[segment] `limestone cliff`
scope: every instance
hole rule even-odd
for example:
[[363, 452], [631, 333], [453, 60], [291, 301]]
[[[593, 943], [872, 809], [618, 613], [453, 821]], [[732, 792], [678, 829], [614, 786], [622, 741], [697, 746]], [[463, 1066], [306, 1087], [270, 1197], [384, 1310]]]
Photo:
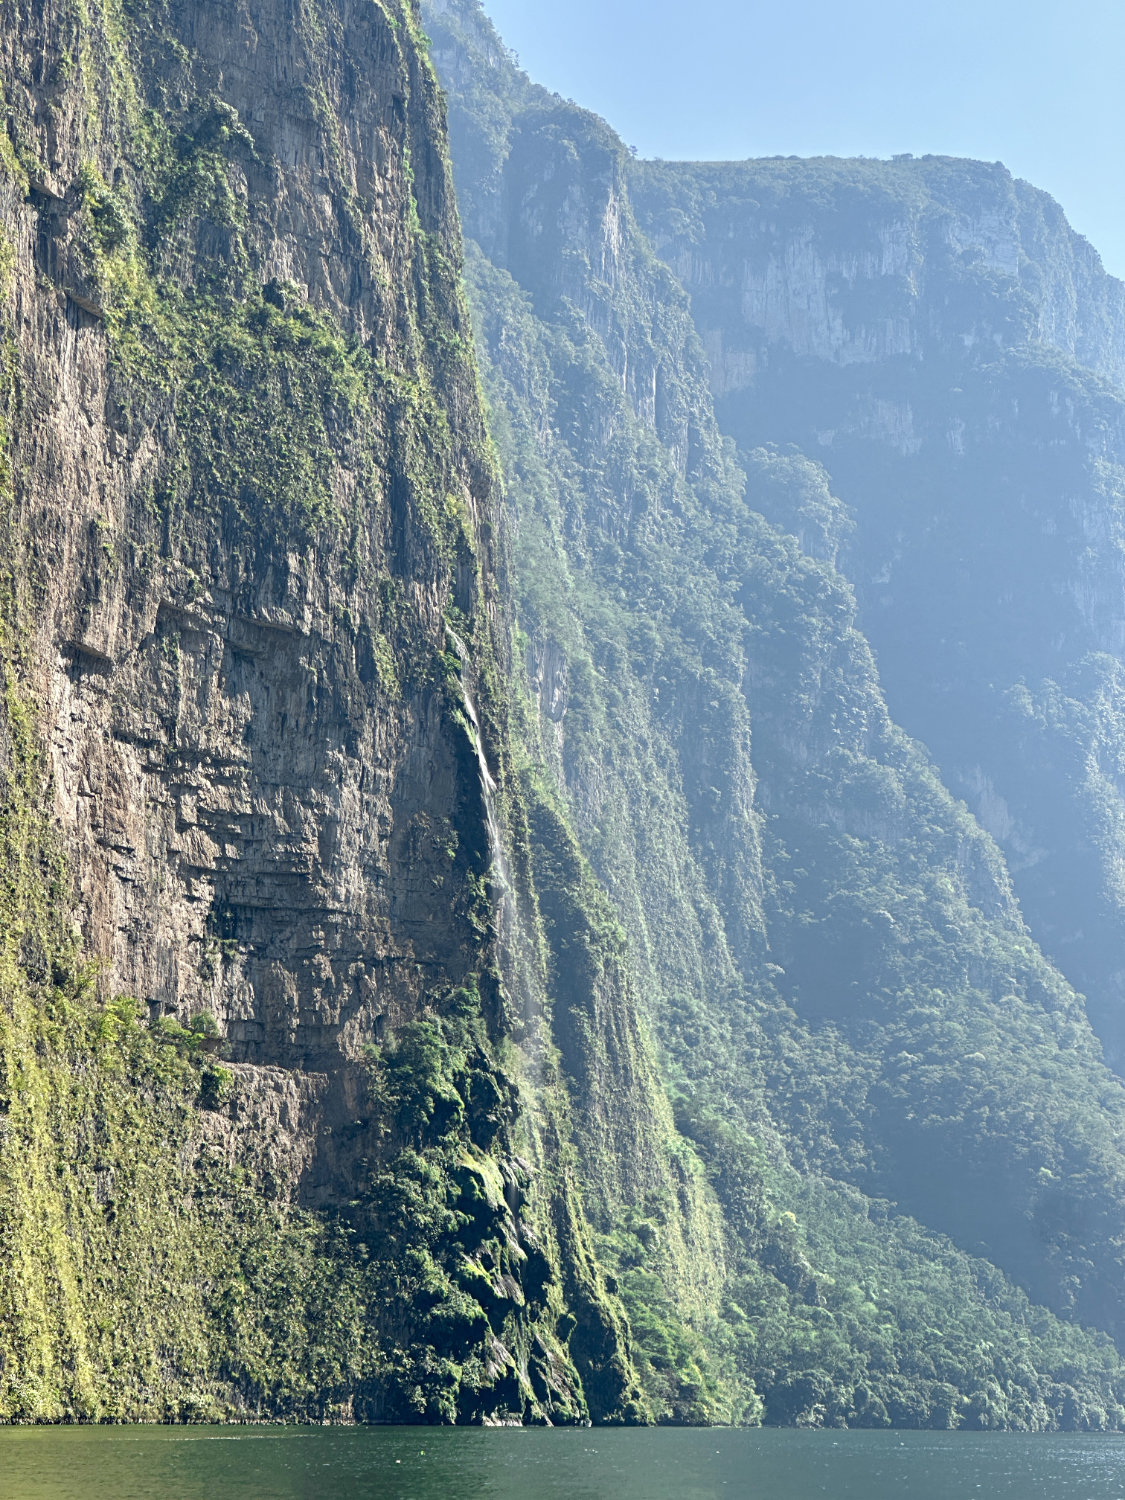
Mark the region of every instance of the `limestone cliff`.
[[691, 297], [718, 395], [748, 387], [761, 363], [786, 352], [843, 366], [934, 354], [957, 338], [966, 348], [1023, 338], [1052, 348], [1119, 384], [1125, 374], [1125, 288], [1105, 274], [1095, 248], [1071, 230], [1058, 203], [997, 164], [907, 155], [891, 160], [787, 159], [715, 164], [639, 163], [634, 174], [637, 209]]
[[[449, 99], [465, 255], [445, 149], [446, 112], [411, 0], [0, 1], [0, 787], [0, 1420], [264, 1418], [460, 1421], [708, 1421], [1097, 1429], [1125, 1427], [1125, 1088], [1102, 1063], [1083, 1000], [1037, 942], [1050, 936], [1024, 868], [1057, 869], [1058, 852], [989, 751], [965, 767], [914, 709], [940, 676], [974, 693], [983, 679], [931, 656], [912, 676], [871, 613], [891, 555], [887, 609], [933, 607], [994, 463], [1026, 453], [974, 579], [994, 568], [1021, 513], [1057, 528], [1027, 554], [1070, 561], [1045, 579], [1073, 611], [1001, 637], [964, 615], [1037, 751], [1043, 785], [1081, 759], [1086, 811], [1115, 796], [1116, 678], [1075, 650], [1116, 620], [1114, 494], [1122, 301], [1048, 203], [995, 170], [931, 163], [877, 172], [760, 167], [767, 213], [717, 257], [709, 237], [730, 207], [720, 170], [636, 168], [608, 125], [524, 78], [473, 0], [432, 0], [424, 14]], [[937, 450], [974, 485], [907, 525], [859, 459], [919, 460]], [[1018, 688], [1020, 651], [1060, 677]], [[970, 786], [979, 820], [950, 794]]]
[[[460, 240], [444, 149], [444, 110], [407, 3], [48, 5], [9, 0], [0, 8], [2, 329], [4, 984], [0, 1029], [0, 1418], [259, 1414], [448, 1420], [639, 1415], [623, 1320], [594, 1262], [562, 1117], [563, 1093], [543, 1063], [548, 996], [497, 664], [506, 644], [492, 558], [499, 506], [459, 284]], [[523, 903], [523, 939], [502, 919], [506, 903]]]

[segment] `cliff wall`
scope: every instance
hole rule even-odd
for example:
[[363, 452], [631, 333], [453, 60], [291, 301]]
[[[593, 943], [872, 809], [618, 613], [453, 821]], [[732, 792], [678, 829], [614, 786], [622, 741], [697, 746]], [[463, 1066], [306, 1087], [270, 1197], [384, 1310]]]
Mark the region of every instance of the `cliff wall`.
[[[3, 380], [5, 988], [0, 1017], [0, 1417], [17, 1418], [279, 1415], [446, 1420], [641, 1416], [623, 1320], [595, 1261], [565, 1133], [562, 1088], [516, 1042], [548, 1024], [543, 957], [497, 664], [507, 647], [492, 558], [499, 505], [459, 282], [460, 240], [444, 148], [444, 112], [409, 5], [23, 5], [0, 11]], [[520, 899], [528, 935], [519, 947], [503, 911]]]
[[[425, 17], [449, 99], [465, 258], [445, 152], [445, 113], [415, 9], [396, 0], [35, 7], [0, 0], [0, 416], [3, 549], [0, 870], [0, 1419], [292, 1417], [448, 1421], [704, 1421], [1113, 1428], [1124, 1424], [1122, 1083], [1103, 1064], [1068, 954], [1042, 918], [1070, 874], [1039, 801], [1081, 841], [1116, 796], [1115, 503], [1120, 292], [1044, 200], [992, 169], [949, 164], [757, 166], [755, 219], [719, 169], [634, 167], [609, 126], [520, 75], [473, 0], [434, 0]], [[1022, 762], [982, 731], [994, 688], [1039, 749]], [[982, 604], [1019, 536], [1007, 634]], [[930, 647], [915, 662], [876, 621], [885, 612]]]
[[[525, 739], [563, 799], [582, 847], [619, 911], [680, 1126], [706, 1164], [725, 1214], [726, 1278], [718, 1323], [705, 1334], [764, 1395], [766, 1421], [1049, 1426], [1059, 1323], [1027, 1364], [977, 1365], [958, 1335], [964, 1311], [1004, 1349], [1027, 1314], [1007, 1277], [1064, 1318], [1118, 1329], [1112, 1223], [1121, 1214], [1120, 1085], [1103, 1066], [1080, 999], [1031, 941], [1000, 849], [945, 789], [927, 752], [892, 721], [845, 566], [856, 523], [824, 468], [795, 452], [733, 452], [721, 435], [728, 409], [711, 401], [695, 284], [690, 301], [647, 244], [632, 197], [647, 217], [648, 165], [635, 167], [604, 122], [538, 88], [519, 72], [472, 0], [436, 0], [426, 11], [437, 67], [450, 92], [451, 140], [465, 229], [479, 244], [466, 257], [477, 336], [512, 524], [512, 576], [536, 716]], [[645, 1326], [645, 1274], [660, 1270], [661, 1216], [621, 1212], [608, 1241], [636, 1328]], [[861, 203], [853, 236], [835, 220], [821, 256], [852, 256], [853, 240], [876, 235]], [[774, 369], [742, 397], [747, 421], [764, 422], [779, 384]], [[883, 1266], [885, 1319], [874, 1338], [864, 1316], [873, 1263]], [[947, 1331], [915, 1356], [914, 1320], [941, 1304]], [[793, 416], [808, 425], [816, 408], [794, 355]], [[1064, 1225], [1082, 1222], [1082, 1271]], [[1084, 1122], [1061, 1123], [1080, 1095]], [[663, 207], [680, 202], [676, 167]]]

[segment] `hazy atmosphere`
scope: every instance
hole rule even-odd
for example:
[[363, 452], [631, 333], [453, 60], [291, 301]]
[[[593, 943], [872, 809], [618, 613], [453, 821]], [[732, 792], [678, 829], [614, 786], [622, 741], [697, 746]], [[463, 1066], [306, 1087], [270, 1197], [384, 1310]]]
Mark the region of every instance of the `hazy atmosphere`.
[[0, 1494], [4, 1500], [346, 1500], [902, 1500], [1122, 1500], [1125, 1474], [1125, 282], [1119, 175], [1123, 18], [1107, 6], [745, 7], [439, 0], [0, 0]]
[[1120, 85], [1121, 58], [1125, 56], [1125, 8], [1113, 0], [962, 0], [916, 5], [870, 0], [844, 5], [828, 0], [793, 0], [786, 4], [713, 0], [686, 13], [670, 0], [576, 0], [565, 6], [534, 0], [496, 0], [489, 11], [501, 35], [537, 81], [603, 114], [641, 155], [672, 159], [727, 160], [753, 156], [941, 154], [1002, 161], [1015, 174], [1048, 191], [1062, 203], [1074, 227], [1093, 242], [1111, 273], [1125, 277], [1125, 94]]

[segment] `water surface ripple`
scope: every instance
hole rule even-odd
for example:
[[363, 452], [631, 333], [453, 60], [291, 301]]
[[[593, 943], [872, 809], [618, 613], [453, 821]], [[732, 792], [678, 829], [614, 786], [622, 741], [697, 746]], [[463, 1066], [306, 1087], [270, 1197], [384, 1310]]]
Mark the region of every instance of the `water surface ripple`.
[[1125, 1500], [1125, 1437], [706, 1430], [502, 1430], [407, 1428], [128, 1428], [0, 1428], [0, 1497], [5, 1500], [704, 1500], [821, 1500]]

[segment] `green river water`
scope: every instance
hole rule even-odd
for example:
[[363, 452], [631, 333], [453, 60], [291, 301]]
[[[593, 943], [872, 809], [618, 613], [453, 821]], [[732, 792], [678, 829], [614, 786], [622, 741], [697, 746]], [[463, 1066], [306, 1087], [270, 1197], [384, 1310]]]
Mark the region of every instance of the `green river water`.
[[744, 1496], [751, 1500], [1092, 1500], [1125, 1500], [1125, 1438], [907, 1433], [710, 1430], [564, 1430], [380, 1428], [140, 1428], [0, 1429], [0, 1497], [4, 1500], [267, 1500], [568, 1500], [708, 1500]]

